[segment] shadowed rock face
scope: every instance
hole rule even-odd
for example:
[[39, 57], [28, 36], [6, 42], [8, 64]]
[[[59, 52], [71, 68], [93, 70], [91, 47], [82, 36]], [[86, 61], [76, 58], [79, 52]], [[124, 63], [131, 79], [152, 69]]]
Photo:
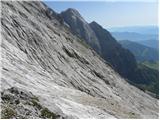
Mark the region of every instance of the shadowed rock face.
[[[64, 117], [65, 118], [158, 118], [158, 100], [148, 95], [136, 88], [130, 85], [95, 53], [94, 50], [83, 45], [80, 41], [80, 39], [73, 35], [68, 28], [63, 25], [63, 20], [55, 12], [48, 8], [43, 3], [38, 1], [30, 2], [11, 1], [7, 2], [2, 1], [2, 15], [1, 19], [2, 29], [1, 31], [2, 35], [2, 45], [1, 43], [2, 58], [1, 94], [2, 93], [9, 90], [13, 87], [21, 91], [21, 89], [27, 93], [32, 93], [31, 96], [36, 96], [38, 99], [38, 104], [48, 109], [50, 113], [55, 113]], [[37, 114], [32, 114], [32, 117], [23, 115], [24, 118], [37, 118]], [[37, 108], [32, 106], [28, 106], [33, 113]], [[13, 106], [18, 110], [17, 105]], [[31, 100], [29, 96], [27, 100]], [[18, 97], [12, 94], [17, 99]], [[11, 114], [12, 116], [17, 114]], [[17, 119], [17, 116], [13, 117]]]
[[102, 51], [102, 57], [110, 63], [112, 64], [112, 65], [118, 73], [124, 77], [130, 79], [128, 80], [133, 80], [129, 78], [131, 78], [131, 75], [135, 73], [136, 65], [136, 61], [133, 55], [129, 50], [122, 48], [120, 44], [114, 39], [108, 31], [104, 29], [99, 25], [95, 22], [91, 22], [93, 23], [90, 23], [91, 28], [92, 28], [96, 35], [99, 41]]
[[[70, 9], [68, 9], [60, 14], [59, 16], [60, 16], [64, 19], [64, 23], [67, 23], [67, 26], [69, 26], [74, 34], [75, 34], [81, 38], [83, 38], [84, 43], [85, 42], [91, 47], [105, 60], [112, 65], [113, 69], [117, 71], [121, 76], [127, 79], [128, 79], [128, 81], [134, 85], [138, 86], [141, 89], [147, 90], [149, 89], [146, 89], [151, 87], [148, 85], [154, 84], [153, 90], [150, 90], [151, 91], [155, 93], [156, 93], [157, 97], [159, 95], [157, 92], [157, 85], [155, 85], [155, 81], [158, 81], [158, 71], [156, 74], [154, 71], [150, 71], [146, 69], [140, 69], [133, 54], [128, 50], [124, 48], [117, 42], [115, 38], [113, 38], [111, 34], [105, 29], [97, 23], [95, 22], [94, 21], [89, 24], [85, 21], [79, 13], [79, 12], [74, 9], [68, 8]], [[87, 36], [92, 36], [90, 37], [85, 37]], [[89, 38], [94, 38], [94, 40]], [[100, 49], [95, 49], [95, 48], [99, 48]], [[96, 42], [95, 44], [95, 40], [96, 38]], [[146, 74], [144, 73], [148, 73], [148, 75]]]
[[[107, 61], [113, 66], [116, 71], [120, 73], [123, 77], [130, 79], [132, 73], [133, 75], [136, 68], [136, 61], [134, 57], [131, 52], [121, 47], [121, 46], [111, 35], [107, 30], [103, 29], [100, 25], [95, 22], [93, 22], [89, 24], [83, 19], [77, 10], [69, 8], [70, 9], [68, 9], [60, 14], [63, 18], [64, 20], [69, 26], [73, 32], [74, 33], [82, 38], [98, 53]], [[95, 48], [100, 48], [98, 49], [94, 49]], [[96, 43], [95, 45], [95, 41], [96, 39]], [[92, 38], [94, 39], [91, 39]], [[128, 69], [129, 68], [131, 69]]]
[[60, 14], [64, 20], [69, 26], [74, 34], [75, 34], [80, 37], [80, 38], [85, 40], [86, 42], [87, 43], [95, 50], [100, 54], [101, 52], [101, 48], [97, 38], [94, 32], [90, 27], [88, 23], [84, 20], [77, 10], [69, 8], [70, 9], [68, 9]]

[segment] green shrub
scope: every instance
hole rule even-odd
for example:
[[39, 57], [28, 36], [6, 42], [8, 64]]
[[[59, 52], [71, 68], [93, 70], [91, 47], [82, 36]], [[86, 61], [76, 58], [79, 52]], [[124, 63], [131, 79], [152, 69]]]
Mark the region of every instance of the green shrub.
[[42, 107], [35, 99], [32, 99], [31, 101], [33, 104], [33, 106], [37, 107], [39, 110], [43, 108]]
[[46, 118], [55, 119], [59, 117], [59, 115], [57, 115], [50, 111], [46, 108], [45, 108], [41, 110], [41, 116], [42, 118]]
[[8, 107], [4, 107], [6, 108], [2, 109], [1, 114], [1, 118], [4, 119], [8, 119], [12, 118], [17, 114], [15, 110], [14, 112], [14, 109]]
[[129, 113], [129, 118], [135, 118], [136, 117], [135, 114], [136, 113], [130, 112]]

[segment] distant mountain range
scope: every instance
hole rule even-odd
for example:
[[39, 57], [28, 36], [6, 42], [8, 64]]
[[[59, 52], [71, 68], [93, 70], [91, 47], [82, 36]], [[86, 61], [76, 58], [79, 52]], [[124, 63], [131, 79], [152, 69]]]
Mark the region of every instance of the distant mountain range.
[[109, 31], [111, 32], [112, 36], [116, 38], [118, 40], [127, 40], [137, 42], [143, 45], [154, 48], [158, 49], [159, 48], [158, 43], [159, 36], [157, 35], [159, 34], [158, 27], [154, 26], [142, 26], [144, 27], [140, 26], [141, 27], [135, 26], [137, 27], [126, 27], [110, 28]]
[[151, 34], [155, 35], [159, 34], [159, 32], [158, 28], [159, 30], [158, 26], [155, 26], [152, 25], [148, 26], [136, 26], [122, 27], [117, 27], [109, 28], [107, 29], [111, 32], [132, 32], [130, 33], [134, 32], [132, 33], [146, 34]]
[[125, 39], [133, 41], [147, 40], [151, 39], [156, 40], [158, 40], [158, 35], [154, 34], [143, 34], [135, 32], [111, 32], [111, 33], [113, 36], [114, 37], [118, 40], [127, 40]]
[[125, 48], [131, 51], [134, 55], [137, 61], [147, 61], [145, 60], [150, 61], [158, 61], [159, 56], [158, 51], [158, 50], [148, 47], [144, 45], [142, 45], [138, 43], [131, 41], [127, 40], [123, 40], [118, 42]]
[[159, 40], [140, 40], [142, 41], [137, 41], [137, 43], [144, 45], [149, 47], [154, 48], [158, 50], [159, 48]]

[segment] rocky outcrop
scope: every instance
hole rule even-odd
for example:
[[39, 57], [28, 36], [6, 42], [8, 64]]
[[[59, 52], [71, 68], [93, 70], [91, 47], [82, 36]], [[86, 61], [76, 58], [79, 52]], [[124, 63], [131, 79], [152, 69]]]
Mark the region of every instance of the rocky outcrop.
[[[18, 89], [18, 88], [13, 87], [9, 89], [7, 89], [1, 92], [2, 106], [1, 117], [3, 119], [8, 119], [12, 118], [16, 119], [21, 118], [26, 119], [41, 118], [45, 119], [48, 118], [52, 119], [61, 118], [65, 118], [57, 114], [52, 112], [46, 108], [41, 105], [38, 98], [31, 93], [32, 92], [27, 92], [23, 90]], [[60, 110], [59, 113], [61, 112]]]
[[83, 18], [79, 13], [77, 10], [70, 8], [60, 14], [61, 17], [63, 18], [65, 23], [67, 23], [73, 33], [74, 34], [75, 34], [82, 39], [86, 41], [87, 45], [88, 44], [95, 50], [100, 54], [101, 54], [101, 48], [97, 38], [94, 32], [90, 27], [89, 25]]
[[[41, 2], [37, 1], [28, 2], [24, 1], [8, 1], [10, 2], [2, 1], [2, 14], [1, 21], [2, 26], [1, 34], [2, 42], [1, 46], [2, 60], [1, 92], [5, 95], [11, 95], [9, 99], [13, 97], [13, 101], [17, 100], [20, 102], [14, 102], [11, 108], [17, 110], [11, 116], [10, 118], [40, 118], [39, 114], [42, 110], [32, 106], [33, 105], [24, 105], [27, 100], [28, 102], [32, 101], [32, 97], [36, 96], [36, 102], [46, 110], [50, 117], [54, 114], [59, 117], [70, 118], [158, 118], [158, 100], [152, 97], [140, 90], [130, 85], [102, 59], [90, 48], [83, 45], [78, 37], [74, 36], [66, 26], [62, 24], [64, 22], [55, 14], [47, 14], [49, 13], [55, 13]], [[27, 97], [26, 101], [20, 98], [23, 94], [12, 93], [12, 88], [16, 88], [19, 91], [23, 91]], [[27, 110], [31, 110], [29, 116], [21, 116], [19, 105], [22, 112], [27, 106]], [[2, 95], [1, 99], [3, 107], [6, 101]], [[35, 110], [39, 113], [34, 114]], [[7, 94], [3, 91], [8, 91]], [[21, 103], [23, 104], [16, 104]]]

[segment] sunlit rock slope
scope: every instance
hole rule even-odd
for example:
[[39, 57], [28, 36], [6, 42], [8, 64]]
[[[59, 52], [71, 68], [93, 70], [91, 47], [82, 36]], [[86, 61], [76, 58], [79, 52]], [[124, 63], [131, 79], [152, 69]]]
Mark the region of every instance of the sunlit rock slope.
[[[1, 88], [2, 117], [13, 118], [53, 118], [53, 114], [59, 118], [158, 118], [158, 100], [148, 95], [136, 88], [130, 85], [90, 48], [83, 44], [82, 44], [80, 39], [73, 35], [57, 14], [41, 2], [36, 1], [32, 2], [9, 1], [7, 2], [1, 1], [2, 8], [1, 25], [1, 35], [2, 41], [1, 45], [2, 65]], [[9, 111], [6, 117], [4, 111]], [[26, 113], [22, 115], [21, 113]]]

